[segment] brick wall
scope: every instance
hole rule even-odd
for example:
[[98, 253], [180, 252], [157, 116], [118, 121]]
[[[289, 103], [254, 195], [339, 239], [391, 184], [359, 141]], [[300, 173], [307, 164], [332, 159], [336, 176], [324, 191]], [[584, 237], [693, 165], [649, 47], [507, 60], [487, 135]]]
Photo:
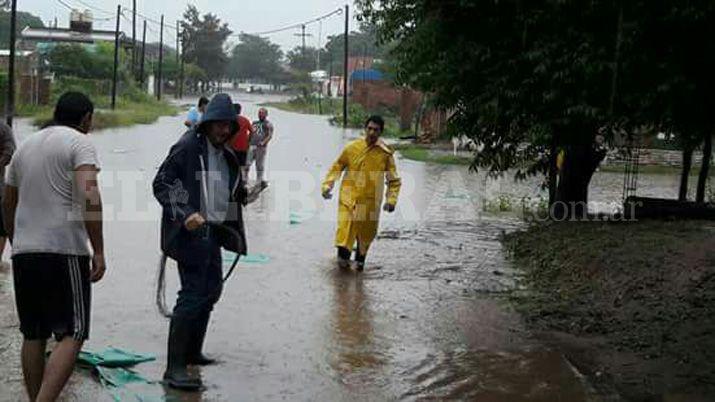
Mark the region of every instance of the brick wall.
[[415, 115], [422, 101], [423, 97], [421, 93], [408, 88], [404, 88], [396, 87], [384, 81], [357, 81], [353, 82], [352, 101], [360, 104], [367, 110], [373, 112], [386, 109], [394, 111], [398, 113], [400, 117], [400, 124], [402, 129], [409, 129], [413, 121]]

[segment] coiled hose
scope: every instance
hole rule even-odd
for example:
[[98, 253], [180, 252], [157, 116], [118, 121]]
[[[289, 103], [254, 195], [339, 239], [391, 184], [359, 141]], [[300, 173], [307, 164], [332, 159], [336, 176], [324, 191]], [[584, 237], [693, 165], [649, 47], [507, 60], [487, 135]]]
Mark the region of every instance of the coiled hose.
[[[157, 278], [156, 298], [155, 299], [158, 310], [161, 315], [166, 318], [171, 318], [172, 314], [166, 303], [166, 267], [168, 259], [168, 256], [162, 253], [159, 263]], [[236, 255], [236, 256], [228, 271], [224, 276], [221, 283], [207, 298], [207, 300], [213, 297], [215, 292], [220, 291], [224, 283], [230, 278], [238, 264], [241, 255]], [[208, 226], [230, 233], [238, 243], [242, 237], [239, 232], [223, 224], [207, 223]]]

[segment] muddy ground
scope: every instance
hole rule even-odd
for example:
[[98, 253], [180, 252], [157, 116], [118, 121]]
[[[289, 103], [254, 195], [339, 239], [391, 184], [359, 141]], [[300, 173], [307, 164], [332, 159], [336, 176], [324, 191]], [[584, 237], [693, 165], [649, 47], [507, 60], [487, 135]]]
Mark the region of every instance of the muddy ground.
[[564, 351], [568, 359], [591, 378], [596, 387], [613, 388], [626, 399], [638, 401], [702, 401], [715, 400], [715, 222], [664, 222], [648, 221], [634, 223], [568, 223], [533, 226], [527, 230], [506, 235], [503, 240], [511, 256], [523, 270], [522, 284], [527, 288], [514, 294], [515, 305], [524, 315], [531, 327], [541, 331], [541, 336]]

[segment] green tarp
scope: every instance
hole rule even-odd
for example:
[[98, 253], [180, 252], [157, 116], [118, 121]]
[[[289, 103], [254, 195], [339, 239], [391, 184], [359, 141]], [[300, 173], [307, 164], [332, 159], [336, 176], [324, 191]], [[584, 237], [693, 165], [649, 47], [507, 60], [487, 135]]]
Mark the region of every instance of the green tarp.
[[102, 386], [110, 393], [114, 400], [118, 402], [127, 401], [150, 402], [166, 401], [162, 387], [158, 387], [158, 382], [150, 381], [139, 374], [129, 369], [138, 364], [155, 360], [155, 356], [146, 354], [140, 354], [116, 348], [108, 348], [101, 352], [81, 351], [78, 357], [78, 365], [89, 369], [97, 375]]
[[295, 225], [300, 224], [310, 219], [314, 216], [314, 213], [302, 212], [290, 212], [290, 216], [289, 219], [290, 225]]
[[[249, 255], [242, 256], [239, 261], [239, 265], [244, 264], [249, 264], [262, 265], [270, 262], [270, 258], [266, 255], [262, 254], [247, 254]], [[235, 259], [236, 254], [231, 252], [223, 251], [222, 256], [224, 268], [231, 265]]]
[[129, 367], [138, 364], [155, 360], [155, 356], [151, 355], [143, 355], [115, 348], [108, 348], [101, 352], [81, 351], [78, 357], [78, 364], [85, 366], [96, 367], [96, 366], [111, 367]]

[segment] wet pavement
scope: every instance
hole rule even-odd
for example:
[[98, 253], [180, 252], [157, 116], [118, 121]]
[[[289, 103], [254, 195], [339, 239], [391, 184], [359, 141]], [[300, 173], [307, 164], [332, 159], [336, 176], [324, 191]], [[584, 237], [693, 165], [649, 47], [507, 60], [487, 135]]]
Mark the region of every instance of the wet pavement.
[[[482, 213], [484, 200], [504, 192], [517, 195], [534, 194], [538, 181], [513, 184], [509, 178], [491, 182], [460, 167], [447, 167], [397, 160], [404, 184], [397, 213], [385, 217], [364, 273], [337, 271], [332, 245], [337, 201], [323, 202], [319, 195], [319, 181], [343, 145], [358, 133], [331, 127], [325, 117], [300, 115], [271, 110], [270, 118], [276, 126], [276, 138], [267, 155], [271, 187], [246, 209], [247, 229], [250, 253], [270, 256], [270, 263], [240, 266], [227, 283], [211, 320], [205, 351], [221, 358], [221, 364], [199, 371], [207, 388], [200, 394], [167, 393], [158, 385], [142, 388], [143, 395], [189, 401], [278, 400], [379, 400], [464, 399], [484, 401], [599, 401], [607, 398], [596, 394], [558, 351], [545, 346], [531, 334], [501, 296], [515, 285], [515, 273], [505, 261], [498, 238], [502, 232], [518, 229], [523, 223], [514, 216]], [[158, 259], [158, 208], [151, 194], [150, 182], [172, 143], [182, 134], [182, 116], [161, 118], [156, 124], [104, 131], [92, 135], [101, 157], [108, 273], [103, 281], [93, 287], [92, 333], [86, 348], [97, 350], [110, 346], [157, 354], [157, 361], [138, 366], [136, 370], [149, 379], [160, 379], [166, 359], [167, 321], [159, 315], [154, 303]], [[20, 338], [12, 298], [12, 278], [6, 267], [0, 276], [0, 401], [24, 400], [18, 356]], [[62, 400], [112, 400], [110, 396], [89, 373], [77, 371]], [[618, 202], [621, 196], [622, 178], [619, 174], [597, 174], [592, 189], [593, 200]], [[676, 178], [654, 176], [643, 178], [644, 195], [670, 195], [676, 191]], [[173, 304], [178, 274], [169, 266], [166, 298]], [[256, 99], [240, 96], [246, 115], [256, 116]], [[21, 121], [18, 130], [19, 141], [33, 130]]]

